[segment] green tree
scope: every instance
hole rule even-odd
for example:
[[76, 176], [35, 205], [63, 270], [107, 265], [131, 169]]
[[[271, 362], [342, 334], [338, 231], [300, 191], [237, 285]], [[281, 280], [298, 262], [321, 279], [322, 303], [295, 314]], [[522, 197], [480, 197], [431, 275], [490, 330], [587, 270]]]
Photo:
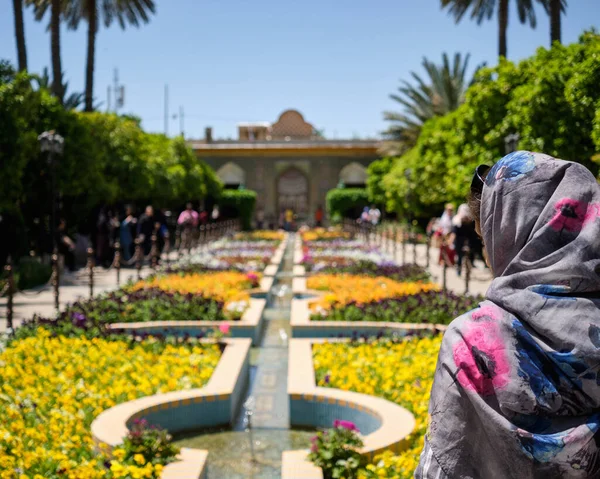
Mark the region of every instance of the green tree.
[[[509, 0], [441, 0], [441, 4], [442, 8], [448, 7], [449, 14], [454, 17], [457, 23], [461, 21], [467, 11], [471, 10], [471, 19], [475, 19], [479, 25], [486, 19], [490, 20], [494, 15], [497, 8], [499, 32], [499, 57], [507, 57], [507, 31], [509, 15]], [[534, 5], [534, 0], [516, 0], [519, 21], [524, 24], [527, 23], [534, 28], [536, 27], [536, 19]]]
[[369, 201], [378, 205], [385, 206], [387, 201], [386, 192], [384, 187], [382, 181], [385, 176], [392, 168], [394, 161], [392, 157], [385, 157], [372, 162], [367, 169], [368, 174], [367, 181], [367, 192]]
[[84, 110], [88, 112], [93, 111], [93, 90], [95, 59], [95, 47], [97, 31], [101, 22], [108, 28], [115, 19], [124, 30], [127, 24], [138, 27], [141, 22], [146, 23], [150, 20], [150, 14], [155, 12], [155, 5], [153, 0], [69, 0], [66, 12], [69, 28], [76, 28], [82, 19], [88, 23], [87, 44], [87, 54], [85, 78], [85, 103]]
[[435, 116], [443, 115], [456, 109], [464, 100], [464, 94], [468, 86], [466, 74], [469, 58], [469, 54], [463, 59], [460, 53], [455, 53], [452, 65], [446, 53], [442, 56], [442, 65], [437, 65], [424, 57], [422, 64], [427, 76], [424, 80], [416, 72], [411, 73], [415, 85], [403, 80], [397, 94], [389, 96], [404, 107], [404, 112], [384, 112], [384, 119], [393, 123], [385, 133], [393, 141], [399, 143], [398, 147], [399, 151], [406, 151], [415, 145], [424, 122]]
[[519, 148], [547, 153], [555, 157], [582, 163], [596, 175], [600, 170], [600, 67], [600, 35], [594, 32], [583, 34], [578, 43], [566, 46], [555, 43], [551, 49], [539, 48], [535, 55], [515, 64], [503, 58], [497, 67], [482, 69], [466, 94], [465, 102], [456, 110], [444, 116], [433, 118], [425, 123], [415, 148], [395, 159], [390, 170], [380, 181], [381, 189], [386, 193], [387, 207], [400, 212], [415, 210], [420, 215], [426, 216], [437, 211], [445, 201], [464, 202], [475, 167], [482, 163], [492, 164], [504, 155], [504, 139], [508, 134], [519, 133]]
[[23, 0], [13, 0], [13, 4], [15, 28], [15, 33], [17, 49], [18, 65], [19, 72], [27, 70], [27, 56], [25, 38], [25, 34], [23, 18]]

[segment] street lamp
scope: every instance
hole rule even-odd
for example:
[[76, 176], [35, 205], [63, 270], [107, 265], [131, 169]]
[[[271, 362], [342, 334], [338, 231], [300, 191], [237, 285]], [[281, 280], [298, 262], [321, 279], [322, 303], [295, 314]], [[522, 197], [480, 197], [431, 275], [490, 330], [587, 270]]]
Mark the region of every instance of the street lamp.
[[55, 169], [56, 171], [55, 159], [56, 155], [62, 155], [64, 147], [64, 138], [53, 130], [44, 132], [37, 137], [40, 144], [40, 149], [42, 153], [48, 153], [47, 162], [50, 167], [51, 179], [51, 228], [53, 254], [57, 254], [56, 229], [56, 186]]
[[505, 154], [508, 154], [513, 152], [517, 150], [517, 147], [520, 136], [518, 133], [513, 133], [515, 134], [511, 134], [507, 135], [504, 139], [505, 145]]

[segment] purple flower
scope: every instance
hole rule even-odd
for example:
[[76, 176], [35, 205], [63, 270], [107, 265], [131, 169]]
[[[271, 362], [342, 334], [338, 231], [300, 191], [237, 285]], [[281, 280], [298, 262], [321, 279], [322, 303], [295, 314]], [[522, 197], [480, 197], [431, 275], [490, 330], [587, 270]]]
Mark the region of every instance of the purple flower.
[[324, 378], [325, 383], [328, 384], [330, 383], [330, 375], [328, 374], [326, 374]]

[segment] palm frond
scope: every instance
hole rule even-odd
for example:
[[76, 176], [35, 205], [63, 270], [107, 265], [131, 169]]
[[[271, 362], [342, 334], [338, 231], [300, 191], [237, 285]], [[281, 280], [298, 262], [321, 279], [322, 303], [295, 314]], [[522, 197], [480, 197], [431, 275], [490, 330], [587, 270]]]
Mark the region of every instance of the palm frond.
[[384, 120], [392, 123], [384, 133], [388, 138], [401, 143], [405, 146], [410, 147], [416, 143], [423, 124], [432, 117], [445, 114], [456, 109], [464, 100], [465, 91], [470, 83], [466, 77], [466, 73], [470, 56], [466, 55], [464, 59], [460, 53], [455, 54], [451, 63], [449, 55], [443, 53], [441, 65], [436, 64], [424, 57], [422, 61], [422, 66], [426, 74], [423, 77], [415, 72], [411, 72], [413, 83], [402, 81], [395, 94], [389, 96], [403, 107], [403, 112], [384, 111]]

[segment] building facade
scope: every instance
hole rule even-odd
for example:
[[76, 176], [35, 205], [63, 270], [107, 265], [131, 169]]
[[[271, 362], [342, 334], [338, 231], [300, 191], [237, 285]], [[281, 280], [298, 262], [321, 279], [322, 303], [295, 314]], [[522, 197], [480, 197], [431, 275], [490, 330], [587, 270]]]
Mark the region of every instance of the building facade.
[[205, 138], [201, 140], [190, 140], [189, 144], [199, 158], [207, 162], [216, 172], [227, 188], [238, 188], [242, 186], [257, 192], [257, 211], [262, 209], [268, 222], [276, 221], [281, 211], [290, 208], [303, 220], [310, 221], [319, 205], [325, 208], [325, 197], [328, 191], [342, 183], [348, 187], [365, 187], [367, 175], [366, 167], [378, 157], [379, 142], [374, 140], [324, 140], [310, 123], [306, 122], [300, 113], [294, 110], [283, 111], [276, 123], [246, 123], [238, 125], [238, 140], [213, 140], [211, 129], [207, 127]]

